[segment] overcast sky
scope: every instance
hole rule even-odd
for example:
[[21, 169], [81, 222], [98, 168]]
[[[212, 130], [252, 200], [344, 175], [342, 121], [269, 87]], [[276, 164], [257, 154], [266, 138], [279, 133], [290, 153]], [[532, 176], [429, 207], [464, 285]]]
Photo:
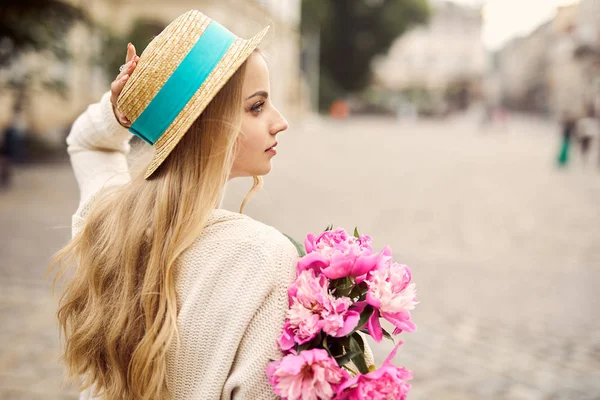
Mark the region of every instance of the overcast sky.
[[577, 2], [576, 0], [452, 0], [458, 3], [469, 4], [484, 4], [484, 28], [483, 39], [486, 47], [492, 50], [496, 50], [513, 37], [528, 33], [544, 22], [550, 19], [554, 14], [557, 6], [565, 4], [571, 4]]

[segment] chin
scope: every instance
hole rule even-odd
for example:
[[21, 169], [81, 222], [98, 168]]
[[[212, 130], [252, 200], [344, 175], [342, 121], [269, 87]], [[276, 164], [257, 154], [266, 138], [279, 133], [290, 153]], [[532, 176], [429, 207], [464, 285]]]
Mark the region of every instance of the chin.
[[263, 176], [269, 174], [272, 168], [272, 166], [270, 162], [267, 164], [250, 170], [240, 171], [238, 170], [233, 172], [229, 179], [244, 177]]
[[264, 168], [256, 169], [258, 170], [251, 175], [252, 176], [263, 176], [269, 174], [272, 168], [270, 161], [269, 164], [263, 167]]

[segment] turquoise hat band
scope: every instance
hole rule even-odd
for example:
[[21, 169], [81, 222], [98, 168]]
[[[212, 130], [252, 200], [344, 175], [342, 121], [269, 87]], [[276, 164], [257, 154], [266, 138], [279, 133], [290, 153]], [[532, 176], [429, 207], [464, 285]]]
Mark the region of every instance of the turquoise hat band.
[[130, 128], [131, 132], [151, 145], [156, 142], [174, 121], [222, 59], [237, 37], [217, 22], [212, 21], [189, 52], [155, 96]]

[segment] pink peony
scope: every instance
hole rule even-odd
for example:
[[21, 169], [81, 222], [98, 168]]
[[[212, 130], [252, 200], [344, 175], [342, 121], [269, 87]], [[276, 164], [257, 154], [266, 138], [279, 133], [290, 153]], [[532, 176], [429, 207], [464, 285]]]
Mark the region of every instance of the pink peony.
[[304, 307], [301, 303], [295, 302], [290, 308], [288, 312], [288, 320], [289, 326], [293, 332], [294, 341], [299, 344], [303, 344], [313, 339], [321, 330], [322, 325], [320, 315]]
[[280, 348], [285, 351], [289, 350], [297, 344], [303, 344], [309, 342], [322, 330], [332, 336], [338, 337], [345, 336], [355, 328], [358, 323], [360, 315], [354, 310], [348, 310], [352, 303], [348, 297], [336, 298], [329, 293], [329, 280], [323, 275], [316, 276], [314, 270], [306, 270], [301, 272], [288, 290], [288, 295], [291, 302], [283, 332], [279, 340]]
[[320, 349], [302, 351], [299, 355], [291, 354], [286, 356], [280, 360], [272, 362], [268, 365], [267, 374], [270, 383], [274, 388], [274, 392], [284, 400], [325, 400], [332, 399], [337, 392], [339, 386], [348, 378], [348, 374], [337, 365], [336, 361], [329, 357], [327, 351]]
[[308, 254], [298, 261], [298, 267], [299, 271], [311, 269], [323, 273], [328, 279], [337, 279], [347, 277], [355, 277], [357, 283], [362, 282], [366, 276], [367, 273], [377, 266], [380, 258], [380, 254], [374, 254], [371, 245], [372, 238], [368, 236], [363, 236], [358, 239], [349, 235], [342, 229], [337, 229], [333, 231], [326, 231], [317, 237], [310, 233], [305, 240], [305, 247]]
[[[403, 331], [413, 332], [416, 328], [415, 324], [411, 320], [410, 311], [414, 309], [417, 303], [416, 298], [416, 289], [415, 284], [410, 282], [411, 278], [410, 270], [407, 266], [395, 263], [388, 262], [380, 264], [376, 270], [370, 272], [367, 282], [369, 288], [366, 297], [366, 302], [374, 307], [379, 311], [375, 311], [372, 318], [377, 318], [379, 314], [384, 318], [393, 324], [396, 328], [393, 334], [397, 334]], [[371, 334], [376, 340], [380, 340], [381, 334], [381, 329], [377, 321], [370, 321], [368, 327]]]
[[323, 323], [323, 331], [329, 335], [335, 337], [342, 337], [348, 335], [358, 324], [360, 317], [360, 313], [355, 310], [350, 310], [349, 308], [352, 304], [351, 298], [346, 297], [336, 298], [330, 296], [329, 301], [325, 309], [321, 312], [321, 316]]
[[307, 270], [299, 273], [296, 279], [288, 289], [288, 294], [290, 301], [290, 305], [292, 305], [294, 301], [298, 302], [308, 309], [318, 312], [324, 309], [325, 305], [329, 297], [329, 280], [324, 276], [320, 274], [316, 275], [314, 270]]
[[405, 381], [412, 379], [412, 373], [404, 368], [394, 366], [390, 361], [395, 355], [399, 345], [403, 343], [400, 342], [388, 357], [382, 366], [375, 371], [364, 375], [360, 374], [348, 380], [338, 388], [338, 395], [337, 399], [344, 400], [361, 400], [365, 399], [376, 400], [404, 400], [411, 387]]

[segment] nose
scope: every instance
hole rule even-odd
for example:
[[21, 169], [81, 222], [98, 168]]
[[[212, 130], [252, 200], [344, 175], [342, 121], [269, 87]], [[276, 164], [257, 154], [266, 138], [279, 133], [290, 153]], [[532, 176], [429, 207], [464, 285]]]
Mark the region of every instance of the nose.
[[289, 125], [287, 120], [284, 117], [279, 111], [280, 110], [275, 109], [276, 113], [276, 115], [274, 119], [274, 122], [271, 127], [270, 132], [271, 135], [275, 135], [288, 129]]

